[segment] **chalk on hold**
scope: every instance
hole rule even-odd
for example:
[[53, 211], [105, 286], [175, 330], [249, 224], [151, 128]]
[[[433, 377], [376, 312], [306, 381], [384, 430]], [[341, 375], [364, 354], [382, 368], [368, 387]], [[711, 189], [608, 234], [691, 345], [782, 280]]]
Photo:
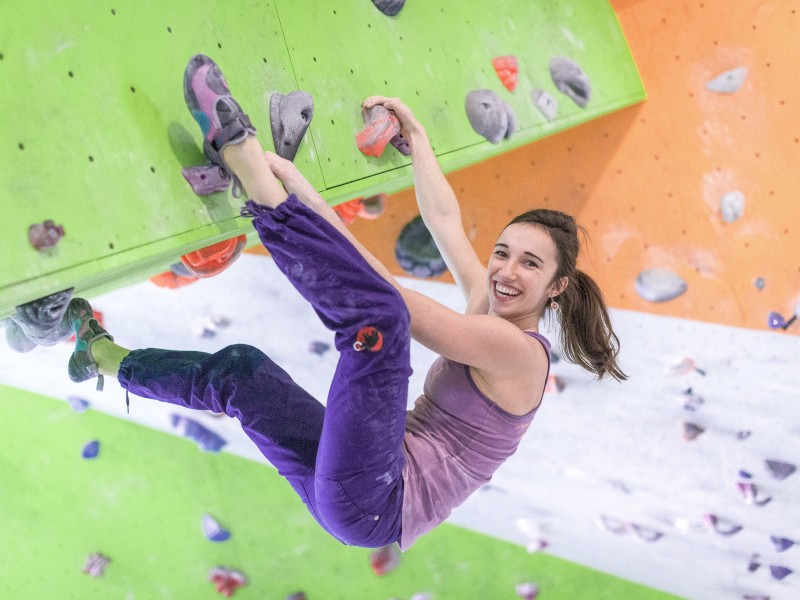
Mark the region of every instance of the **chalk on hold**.
[[399, 548], [394, 544], [384, 546], [373, 551], [370, 555], [370, 565], [376, 576], [383, 576], [395, 570], [400, 565], [400, 553]]
[[723, 221], [730, 223], [739, 219], [742, 215], [745, 203], [745, 196], [740, 190], [733, 190], [723, 195], [720, 201], [720, 208]]
[[44, 222], [35, 224], [30, 226], [28, 232], [28, 238], [31, 245], [38, 251], [44, 251], [56, 246], [60, 240], [64, 237], [65, 233], [64, 227], [55, 223], [51, 220], [45, 220]]
[[231, 178], [226, 169], [213, 164], [190, 167], [185, 167], [181, 169], [181, 173], [197, 195], [207, 195], [218, 192], [226, 191], [231, 183]]
[[765, 463], [768, 470], [773, 477], [778, 480], [783, 480], [787, 478], [796, 471], [796, 466], [790, 463], [774, 460], [766, 459]]
[[396, 116], [382, 105], [376, 105], [368, 109], [363, 108], [361, 114], [366, 126], [356, 135], [357, 146], [364, 155], [380, 157], [389, 142], [400, 133], [400, 123]]
[[270, 119], [275, 152], [280, 156], [288, 160], [294, 160], [302, 139], [308, 129], [314, 113], [314, 101], [311, 95], [302, 91], [293, 91], [286, 95], [275, 92], [270, 98]]
[[396, 16], [401, 11], [405, 4], [405, 0], [372, 0], [373, 4], [384, 14], [388, 16]]
[[591, 97], [591, 86], [587, 76], [578, 64], [568, 58], [562, 57], [555, 57], [550, 61], [549, 68], [551, 76], [558, 90], [574, 101], [579, 107], [584, 108], [588, 103]]
[[38, 346], [52, 346], [67, 339], [72, 335], [72, 331], [67, 321], [63, 318], [71, 299], [74, 288], [70, 288], [17, 306], [15, 312], [7, 319], [3, 321], [6, 332], [6, 339], [10, 348], [18, 352], [27, 352]]
[[511, 93], [515, 90], [518, 80], [518, 62], [516, 56], [512, 55], [507, 55], [494, 58], [492, 61], [493, 66], [500, 80], [506, 89]]
[[239, 587], [246, 585], [247, 581], [243, 573], [223, 567], [214, 567], [209, 573], [208, 579], [215, 585], [216, 591], [226, 597], [231, 597]]
[[78, 413], [82, 413], [86, 411], [89, 407], [89, 402], [82, 398], [75, 396], [67, 396], [67, 402], [74, 412]]
[[512, 108], [493, 91], [487, 89], [471, 90], [466, 97], [466, 110], [469, 121], [474, 130], [493, 144], [499, 143], [501, 139], [507, 139], [514, 133], [516, 120]]
[[642, 271], [637, 278], [635, 284], [637, 293], [645, 300], [652, 302], [664, 302], [672, 300], [683, 294], [687, 289], [687, 284], [680, 276], [669, 270], [656, 268]]
[[211, 515], [205, 514], [202, 521], [204, 534], [207, 539], [214, 542], [219, 542], [226, 541], [230, 536], [230, 532], [222, 527]]
[[434, 277], [439, 275], [445, 271], [447, 267], [431, 235], [420, 216], [416, 216], [402, 229], [395, 246], [395, 255], [398, 262], [403, 269], [412, 276], [421, 278]]
[[710, 81], [706, 85], [706, 89], [711, 92], [732, 94], [738, 91], [745, 81], [748, 75], [748, 69], [745, 67], [739, 67], [722, 73]]
[[558, 107], [557, 102], [550, 94], [543, 90], [539, 89], [535, 89], [531, 91], [531, 97], [535, 105], [542, 115], [549, 121], [553, 121], [557, 114]]

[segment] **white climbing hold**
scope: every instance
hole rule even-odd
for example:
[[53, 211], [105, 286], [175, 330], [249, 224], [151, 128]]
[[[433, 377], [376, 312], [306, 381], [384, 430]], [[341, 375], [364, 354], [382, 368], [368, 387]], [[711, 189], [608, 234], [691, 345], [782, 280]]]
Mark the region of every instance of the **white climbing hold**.
[[534, 103], [537, 108], [548, 121], [553, 121], [556, 116], [558, 108], [557, 102], [554, 97], [542, 89], [535, 89], [531, 91], [531, 96]]
[[635, 284], [637, 293], [645, 300], [652, 302], [665, 302], [676, 298], [683, 294], [687, 289], [687, 284], [680, 276], [669, 270], [656, 268], [642, 271], [637, 278]]
[[739, 219], [742, 215], [745, 203], [745, 196], [740, 190], [733, 190], [723, 195], [720, 202], [721, 215], [724, 222], [730, 223]]
[[726, 93], [731, 94], [737, 92], [742, 86], [748, 75], [748, 71], [746, 67], [740, 67], [725, 72], [719, 75], [707, 83], [706, 90], [717, 93]]

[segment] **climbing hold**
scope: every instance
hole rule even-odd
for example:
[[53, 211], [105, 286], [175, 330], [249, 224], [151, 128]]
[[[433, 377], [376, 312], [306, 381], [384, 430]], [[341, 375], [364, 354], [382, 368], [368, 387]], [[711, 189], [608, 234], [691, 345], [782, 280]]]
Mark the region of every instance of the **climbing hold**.
[[770, 538], [775, 548], [776, 552], [783, 552], [787, 550], [793, 546], [796, 542], [790, 539], [778, 537], [773, 535]]
[[176, 274], [172, 271], [168, 271], [154, 276], [150, 278], [150, 281], [159, 287], [175, 289], [191, 284], [199, 279], [196, 277], [184, 277]]
[[181, 173], [197, 195], [206, 195], [227, 190], [231, 182], [230, 174], [222, 167], [213, 164], [190, 167], [185, 167], [181, 169]]
[[515, 90], [518, 80], [518, 62], [516, 56], [512, 55], [498, 56], [492, 60], [492, 64], [500, 80], [506, 89], [511, 93]]
[[584, 108], [591, 98], [591, 86], [587, 76], [578, 64], [568, 58], [560, 57], [554, 57], [550, 62], [549, 67], [551, 76], [558, 90], [575, 102], [579, 107]]
[[68, 396], [67, 401], [70, 406], [74, 412], [78, 413], [82, 413], [86, 411], [89, 406], [89, 402], [85, 399], [74, 396]]
[[749, 430], [740, 430], [736, 432], [736, 438], [741, 441], [748, 439], [752, 434], [753, 433]]
[[89, 442], [83, 447], [82, 452], [82, 457], [85, 459], [91, 459], [96, 458], [99, 454], [99, 441], [94, 440]]
[[[669, 367], [668, 372], [671, 375], [681, 375], [695, 372], [703, 376], [706, 375], [705, 371], [696, 367], [695, 361], [691, 358], [685, 357]], [[690, 387], [688, 391], [692, 391]]]
[[325, 342], [319, 341], [312, 341], [309, 347], [309, 351], [317, 355], [323, 355], [331, 349], [331, 345]]
[[45, 346], [51, 346], [67, 339], [73, 334], [69, 324], [63, 317], [66, 312], [73, 293], [73, 287], [23, 304], [17, 306], [15, 312], [7, 319], [3, 321], [6, 332], [6, 340], [12, 349], [19, 352], [27, 352], [38, 345]]
[[731, 536], [741, 531], [744, 527], [731, 521], [710, 513], [707, 513], [702, 516], [702, 521], [708, 528], [721, 535], [726, 536]]
[[542, 551], [550, 545], [546, 540], [539, 539], [530, 541], [526, 546], [527, 553], [533, 554]]
[[46, 220], [42, 223], [38, 223], [30, 226], [28, 232], [28, 238], [31, 245], [38, 251], [42, 251], [47, 250], [57, 245], [60, 240], [66, 234], [63, 226], [55, 224], [52, 220]]
[[628, 527], [626, 523], [615, 518], [601, 515], [596, 518], [596, 524], [602, 529], [611, 533], [618, 534], [628, 533], [627, 532]]
[[218, 452], [226, 445], [227, 441], [219, 435], [192, 419], [175, 414], [171, 414], [171, 418], [172, 426], [183, 436], [196, 442], [201, 450], [215, 453]]
[[359, 197], [336, 205], [332, 208], [337, 214], [344, 225], [347, 226], [351, 225], [356, 219], [362, 207], [363, 197]]
[[681, 393], [683, 409], [692, 412], [696, 412], [697, 410], [705, 401], [703, 397], [693, 391], [691, 387]]
[[231, 597], [239, 587], [246, 585], [247, 581], [245, 576], [241, 572], [223, 567], [215, 567], [210, 570], [208, 579], [215, 585], [216, 591], [227, 597]]
[[763, 506], [769, 503], [772, 499], [772, 497], [768, 497], [759, 499], [758, 496], [759, 492], [757, 486], [751, 482], [737, 482], [737, 489], [745, 502], [748, 504], [752, 504], [758, 506]]
[[752, 573], [758, 570], [761, 566], [760, 560], [760, 555], [756, 554], [752, 554], [748, 562], [748, 571]]
[[769, 328], [774, 329], [780, 329], [787, 330], [797, 319], [797, 314], [793, 315], [788, 321], [779, 313], [775, 312], [770, 312], [768, 316], [768, 324]]
[[311, 95], [302, 91], [293, 91], [286, 95], [276, 92], [270, 96], [270, 120], [274, 146], [276, 154], [288, 160], [293, 161], [314, 114], [314, 101]]
[[544, 390], [544, 393], [559, 393], [563, 390], [565, 386], [562, 380], [552, 373], [548, 374]]
[[744, 594], [743, 596], [743, 600], [770, 600], [770, 596], [758, 594]]
[[534, 600], [538, 597], [539, 591], [539, 587], [534, 583], [529, 582], [525, 582], [515, 586], [515, 591], [518, 596], [524, 600]]
[[356, 136], [357, 146], [362, 153], [369, 156], [380, 157], [386, 146], [400, 131], [400, 123], [396, 116], [382, 105], [376, 105], [368, 109], [362, 108], [362, 117], [366, 125]]
[[388, 16], [396, 16], [402, 9], [405, 3], [405, 0], [372, 0], [373, 4], [384, 14]]
[[400, 153], [406, 156], [411, 156], [411, 150], [410, 145], [407, 140], [402, 134], [403, 133], [399, 133], [390, 139], [390, 144], [396, 148]]
[[631, 531], [636, 535], [638, 539], [644, 542], [651, 543], [657, 541], [662, 538], [664, 534], [662, 532], [633, 523], [628, 525], [630, 531]]
[[204, 535], [209, 541], [218, 542], [226, 541], [230, 536], [230, 532], [220, 526], [220, 525], [212, 516], [205, 514], [202, 521]]
[[755, 287], [760, 290], [765, 288], [765, 281], [763, 277], [758, 277], [754, 282]]
[[745, 198], [743, 193], [737, 190], [733, 190], [723, 195], [720, 202], [721, 215], [724, 222], [730, 223], [739, 219], [742, 215], [745, 203]]
[[739, 470], [738, 473], [739, 477], [746, 479], [750, 479], [752, 478], [752, 474], [744, 470]]
[[398, 262], [403, 269], [412, 276], [422, 278], [434, 277], [443, 273], [447, 268], [445, 263], [431, 235], [420, 216], [417, 216], [404, 226], [398, 238], [395, 248], [395, 255]]
[[652, 302], [664, 302], [672, 300], [683, 294], [687, 289], [687, 284], [680, 276], [670, 270], [654, 268], [645, 270], [640, 273], [636, 280], [635, 285], [637, 293], [645, 300]]
[[765, 463], [768, 470], [773, 477], [778, 480], [784, 480], [794, 473], [796, 469], [795, 465], [785, 462], [766, 459]]
[[469, 92], [466, 97], [466, 110], [469, 122], [475, 131], [494, 144], [499, 143], [501, 139], [509, 139], [515, 129], [516, 120], [511, 106], [499, 98], [495, 92], [487, 89], [480, 89]]
[[784, 566], [774, 565], [770, 565], [770, 572], [772, 577], [776, 580], [780, 581], [782, 580], [793, 572], [793, 570], [789, 568]]
[[83, 570], [83, 572], [93, 577], [99, 577], [103, 575], [107, 566], [110, 562], [110, 558], [98, 552], [87, 556]]
[[299, 591], [294, 593], [287, 596], [286, 596], [285, 600], [307, 600], [307, 596], [306, 595], [303, 591]]
[[748, 69], [745, 67], [740, 67], [724, 72], [717, 76], [706, 84], [706, 90], [717, 93], [726, 93], [730, 94], [738, 91], [748, 76]]
[[376, 576], [383, 576], [395, 570], [400, 565], [400, 552], [398, 547], [394, 544], [384, 546], [373, 551], [370, 555], [370, 565]]
[[553, 121], [557, 115], [558, 105], [554, 97], [542, 89], [535, 89], [531, 91], [531, 97], [536, 107], [548, 121]]
[[681, 421], [680, 424], [683, 428], [683, 439], [687, 441], [693, 441], [703, 433], [705, 429], [693, 423]]
[[361, 201], [359, 209], [357, 213], [359, 217], [369, 220], [374, 220], [383, 214], [387, 200], [386, 194], [382, 193], [362, 199]]
[[186, 254], [181, 257], [181, 262], [192, 276], [203, 278], [214, 276], [225, 270], [234, 263], [246, 246], [247, 242], [246, 235], [242, 235], [222, 241]]

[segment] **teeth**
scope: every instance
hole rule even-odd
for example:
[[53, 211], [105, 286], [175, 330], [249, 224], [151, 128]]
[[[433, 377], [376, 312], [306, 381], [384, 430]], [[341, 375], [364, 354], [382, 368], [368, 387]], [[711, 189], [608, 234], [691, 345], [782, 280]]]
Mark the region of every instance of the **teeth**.
[[511, 288], [506, 287], [496, 282], [496, 290], [503, 295], [516, 296], [520, 294], [520, 292]]

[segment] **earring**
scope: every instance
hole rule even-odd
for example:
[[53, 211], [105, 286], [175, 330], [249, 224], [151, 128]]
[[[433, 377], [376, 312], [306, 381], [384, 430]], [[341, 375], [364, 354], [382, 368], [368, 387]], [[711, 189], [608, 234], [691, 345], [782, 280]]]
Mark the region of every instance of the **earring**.
[[550, 307], [553, 311], [557, 311], [559, 309], [559, 305], [555, 300], [553, 297], [551, 300]]

